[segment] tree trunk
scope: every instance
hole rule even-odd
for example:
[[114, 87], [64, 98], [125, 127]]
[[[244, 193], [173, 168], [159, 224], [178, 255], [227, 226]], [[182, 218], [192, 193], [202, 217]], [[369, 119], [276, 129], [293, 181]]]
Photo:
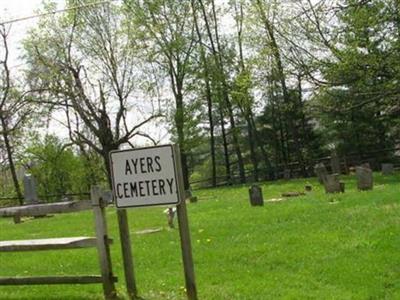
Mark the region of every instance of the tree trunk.
[[[208, 113], [209, 122], [210, 126], [210, 149], [211, 153], [212, 173], [212, 186], [216, 188], [216, 166], [215, 147], [214, 127], [214, 125], [212, 113], [212, 101], [210, 95], [207, 95]], [[206, 88], [209, 89], [209, 88], [210, 87]]]
[[103, 149], [101, 155], [103, 159], [105, 166], [105, 171], [106, 171], [108, 187], [111, 189], [112, 189], [112, 180], [111, 163], [109, 155], [109, 152], [114, 150], [118, 150], [118, 147], [113, 147], [109, 145], [105, 146], [103, 144], [102, 149]]
[[[250, 151], [251, 160], [253, 165], [253, 175], [256, 182], [259, 180], [259, 172], [255, 138], [253, 132], [257, 129], [252, 126], [251, 118], [252, 114], [252, 104], [250, 96], [246, 89], [244, 96], [245, 98], [244, 105], [238, 105], [246, 121], [247, 128], [248, 134], [248, 139]], [[241, 1], [238, 8], [237, 2], [234, 3], [235, 6], [237, 30], [237, 35], [239, 51], [239, 74], [244, 73], [246, 70], [243, 53], [242, 37], [243, 21], [243, 7]]]
[[224, 152], [225, 167], [226, 173], [226, 180], [228, 185], [232, 184], [231, 179], [232, 181], [231, 176], [230, 161], [228, 145], [226, 134], [224, 119], [223, 111], [220, 103], [219, 107], [220, 121], [222, 135]]
[[227, 104], [228, 115], [230, 121], [231, 129], [233, 144], [238, 161], [239, 174], [241, 183], [245, 183], [246, 181], [244, 165], [243, 159], [238, 139], [238, 134], [232, 109], [231, 104], [228, 98], [228, 95], [224, 92], [225, 103]]
[[289, 150], [287, 146], [287, 136], [283, 120], [282, 119], [282, 115], [281, 110], [279, 105], [278, 112], [278, 118], [277, 116], [279, 127], [279, 138], [281, 153], [283, 163], [286, 169], [289, 161]]
[[212, 35], [204, 5], [202, 0], [199, 0], [202, 10], [203, 16], [205, 23], [207, 32], [211, 45], [212, 52], [216, 65], [217, 65], [221, 82], [222, 94], [223, 99], [227, 109], [230, 122], [233, 139], [232, 140], [235, 151], [238, 161], [238, 165], [240, 177], [240, 182], [245, 184], [246, 180], [245, 175], [244, 164], [242, 155], [238, 139], [238, 134], [236, 128], [235, 120], [233, 115], [233, 111], [231, 103], [229, 99], [229, 94], [228, 87], [226, 81], [223, 63], [222, 58], [222, 54], [221, 46], [219, 40], [218, 28], [217, 23], [215, 7], [213, 0], [211, 2], [213, 12], [214, 26], [214, 32], [216, 41], [217, 49], [215, 46], [214, 39]]
[[198, 25], [197, 16], [194, 4], [194, 0], [191, 1], [194, 20], [197, 35], [199, 40], [200, 54], [202, 64], [204, 72], [204, 79], [206, 96], [208, 113], [208, 117], [210, 129], [210, 145], [212, 176], [212, 186], [216, 187], [216, 167], [215, 146], [214, 127], [214, 123], [212, 111], [213, 105], [211, 93], [210, 80], [210, 74], [207, 62], [204, 48], [202, 40], [202, 36]]
[[280, 51], [279, 47], [275, 38], [275, 34], [273, 28], [273, 26], [268, 19], [261, 4], [260, 0], [257, 0], [257, 3], [266, 32], [267, 31], [270, 41], [272, 52], [275, 62], [283, 95], [285, 107], [284, 110], [287, 113], [285, 117], [286, 117], [291, 135], [292, 135], [295, 149], [294, 150], [296, 157], [304, 175], [305, 175], [305, 168], [301, 145], [299, 139], [299, 135], [298, 130], [295, 124], [293, 119], [295, 116], [294, 105], [293, 105], [288, 92]]
[[[311, 139], [310, 133], [308, 128], [307, 127], [307, 121], [306, 116], [304, 110], [304, 106], [302, 88], [302, 79], [300, 73], [298, 76], [298, 105], [298, 109], [301, 115], [302, 136], [303, 145], [310, 145]], [[304, 164], [307, 166], [311, 165], [310, 164], [310, 160], [308, 159], [304, 159]], [[304, 174], [303, 175], [309, 176], [307, 169], [303, 170]], [[312, 153], [313, 149], [308, 148], [308, 153]]]
[[232, 105], [229, 98], [229, 94], [228, 87], [226, 82], [225, 73], [222, 60], [222, 51], [219, 38], [216, 15], [215, 14], [215, 10], [214, 1], [212, 1], [213, 10], [215, 26], [215, 30], [216, 40], [218, 51], [218, 58], [220, 69], [221, 78], [222, 84], [222, 88], [223, 98], [227, 109], [231, 127], [232, 139], [233, 144], [238, 161], [238, 165], [240, 180], [241, 183], [245, 183], [246, 181], [244, 165], [242, 154], [239, 143], [238, 138], [238, 134], [236, 126], [235, 118], [234, 118]]
[[256, 126], [253, 113], [251, 113], [249, 117], [250, 117], [250, 123], [254, 132], [255, 145], [257, 145], [260, 149], [264, 159], [264, 162], [266, 170], [265, 174], [269, 174], [263, 177], [266, 179], [274, 179], [275, 176], [274, 176], [270, 160], [263, 144]]
[[258, 161], [255, 148], [255, 138], [253, 135], [253, 129], [250, 118], [248, 115], [246, 118], [248, 134], [249, 144], [251, 160], [253, 165], [253, 171], [254, 181], [256, 181], [256, 183], [259, 179], [259, 174]]
[[184, 182], [184, 187], [186, 191], [190, 188], [189, 177], [186, 150], [184, 131], [184, 117], [183, 96], [181, 86], [177, 83], [177, 92], [175, 96], [176, 106], [175, 120], [175, 124], [177, 129], [178, 139], [178, 144], [180, 148], [181, 156], [182, 169]]
[[19, 184], [12, 152], [12, 147], [9, 138], [8, 131], [8, 127], [3, 117], [1, 117], [2, 131], [3, 138], [6, 149], [8, 161], [14, 186], [14, 189], [16, 194], [18, 198], [19, 205], [23, 205], [23, 195]]
[[279, 165], [283, 163], [286, 169], [288, 163], [288, 159], [287, 150], [285, 142], [285, 135], [284, 128], [282, 120], [282, 115], [280, 101], [274, 92], [275, 84], [271, 79], [268, 80], [269, 92], [269, 96], [271, 103], [271, 111], [272, 125], [275, 142], [274, 144], [275, 156], [275, 168], [278, 168]]

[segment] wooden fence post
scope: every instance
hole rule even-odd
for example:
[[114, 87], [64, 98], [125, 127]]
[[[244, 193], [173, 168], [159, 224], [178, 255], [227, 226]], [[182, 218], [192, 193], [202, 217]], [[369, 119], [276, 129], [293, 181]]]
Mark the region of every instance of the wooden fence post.
[[97, 243], [97, 247], [99, 258], [99, 264], [100, 264], [104, 295], [106, 299], [115, 299], [117, 295], [114, 284], [114, 277], [112, 272], [111, 257], [110, 258], [109, 240], [107, 232], [107, 227], [104, 209], [104, 205], [101, 197], [102, 193], [101, 189], [97, 186], [91, 186], [91, 198], [95, 219], [96, 237]]

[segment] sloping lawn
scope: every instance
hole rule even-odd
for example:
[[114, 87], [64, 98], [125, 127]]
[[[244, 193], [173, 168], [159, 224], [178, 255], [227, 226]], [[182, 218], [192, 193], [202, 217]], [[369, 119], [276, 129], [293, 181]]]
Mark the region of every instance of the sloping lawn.
[[[198, 203], [188, 205], [199, 299], [250, 299], [400, 299], [400, 174], [384, 177], [374, 173], [375, 186], [373, 191], [357, 192], [354, 177], [344, 177], [346, 184], [346, 194], [326, 195], [315, 179], [283, 181], [262, 184], [264, 199], [279, 198], [282, 191], [303, 191], [305, 183], [313, 184], [313, 191], [306, 195], [279, 202], [266, 202], [263, 207], [251, 207], [248, 198], [248, 185], [195, 191], [199, 199]], [[129, 215], [138, 289], [142, 299], [185, 299], [184, 283], [178, 231], [168, 229], [163, 207], [151, 208], [129, 209]], [[8, 253], [0, 253], [0, 276], [28, 275], [98, 274], [97, 254], [95, 249], [78, 250]], [[69, 214], [26, 221], [16, 226], [11, 219], [0, 219], [0, 240], [93, 235], [93, 215], [89, 212]], [[102, 299], [102, 285], [19, 286], [11, 287], [0, 286], [0, 299]], [[115, 210], [110, 207], [107, 212], [110, 234], [115, 240], [111, 248], [114, 271], [119, 278], [117, 288], [121, 298], [126, 298]], [[160, 232], [149, 234], [134, 233], [148, 228], [164, 228]]]

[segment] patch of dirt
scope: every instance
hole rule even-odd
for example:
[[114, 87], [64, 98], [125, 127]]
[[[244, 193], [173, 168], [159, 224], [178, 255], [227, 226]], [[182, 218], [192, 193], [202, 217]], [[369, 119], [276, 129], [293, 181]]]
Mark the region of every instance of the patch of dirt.
[[305, 193], [303, 192], [284, 192], [280, 195], [283, 197], [296, 197], [305, 195]]
[[140, 231], [136, 231], [135, 234], [150, 234], [160, 232], [164, 229], [162, 228], [153, 228], [151, 229], [145, 229]]
[[282, 198], [271, 198], [273, 199], [269, 199], [264, 202], [279, 202], [287, 200], [288, 199]]

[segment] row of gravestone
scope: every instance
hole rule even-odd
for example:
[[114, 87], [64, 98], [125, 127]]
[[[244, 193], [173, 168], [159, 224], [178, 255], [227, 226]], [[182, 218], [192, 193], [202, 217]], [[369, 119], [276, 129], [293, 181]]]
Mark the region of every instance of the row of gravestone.
[[[317, 176], [320, 183], [324, 185], [326, 193], [336, 193], [345, 191], [345, 184], [339, 180], [339, 174], [328, 174], [327, 169], [323, 163], [320, 163], [314, 166], [314, 171]], [[373, 176], [370, 164], [366, 163], [362, 165], [355, 168], [355, 171], [357, 179], [357, 186], [359, 190], [373, 190]], [[249, 190], [249, 194], [250, 202], [252, 206], [263, 206], [264, 202], [261, 187], [257, 185], [252, 185]], [[382, 175], [389, 175], [393, 174], [394, 170], [394, 165], [386, 163], [387, 164], [382, 164]], [[311, 191], [312, 187], [308, 185], [305, 187], [307, 191]]]
[[[319, 163], [314, 167], [314, 171], [317, 176], [320, 183], [324, 185], [326, 193], [331, 193], [344, 192], [345, 188], [344, 182], [339, 181], [339, 174], [328, 174], [326, 167], [323, 163]], [[357, 186], [358, 190], [373, 190], [373, 176], [372, 171], [368, 163], [359, 166], [358, 165], [355, 169], [357, 181]], [[392, 173], [394, 169], [392, 164], [382, 164], [382, 172], [384, 175], [388, 175]]]

